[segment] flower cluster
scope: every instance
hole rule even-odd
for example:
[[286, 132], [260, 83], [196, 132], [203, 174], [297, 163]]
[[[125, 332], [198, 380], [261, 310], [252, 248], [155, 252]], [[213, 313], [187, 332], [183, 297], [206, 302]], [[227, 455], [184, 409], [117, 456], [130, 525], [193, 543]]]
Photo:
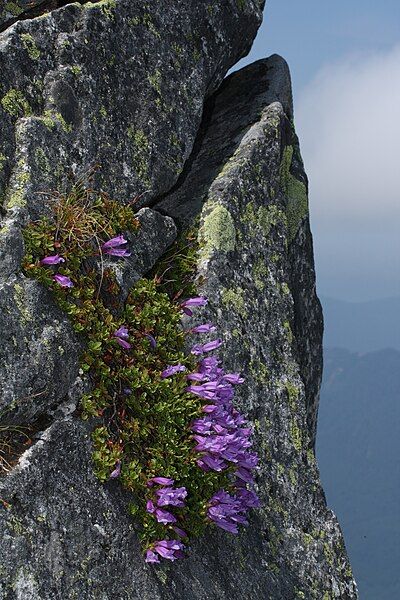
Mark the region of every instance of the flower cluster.
[[[174, 480], [169, 478], [161, 477], [154, 477], [147, 482], [147, 486], [152, 489], [151, 499], [148, 499], [146, 505], [146, 511], [154, 516], [157, 522], [167, 526], [177, 523], [177, 519], [175, 515], [164, 507], [174, 507], [183, 508], [185, 505], [185, 500], [187, 496], [187, 491], [185, 487], [173, 488]], [[175, 560], [184, 556], [183, 553], [184, 547], [183, 543], [176, 540], [160, 540], [155, 542], [147, 549], [145, 558], [146, 562], [155, 563], [160, 562], [157, 554], [163, 558], [171, 560]], [[171, 530], [181, 538], [187, 537], [186, 532], [174, 525]], [[152, 488], [156, 484], [158, 488]]]
[[[248, 427], [244, 418], [233, 405], [234, 386], [245, 382], [239, 373], [225, 373], [218, 358], [214, 356], [202, 356], [221, 346], [222, 340], [216, 339], [202, 345], [197, 343], [191, 350], [191, 354], [202, 357], [196, 371], [189, 373], [186, 377], [191, 384], [185, 388], [187, 392], [201, 398], [204, 402], [201, 409], [204, 415], [193, 420], [190, 426], [196, 445], [194, 449], [198, 456], [196, 463], [204, 472], [228, 472], [230, 481], [229, 486], [231, 493], [222, 488], [209, 499], [207, 507], [207, 518], [217, 526], [233, 534], [238, 534], [238, 525], [248, 525], [246, 514], [249, 509], [259, 507], [259, 501], [252, 487], [254, 483], [252, 472], [258, 465], [258, 456], [251, 448], [252, 444], [251, 439], [252, 429]], [[156, 483], [162, 486], [154, 492], [158, 499], [147, 501], [147, 511], [155, 516], [158, 522], [169, 525], [177, 522], [176, 516], [160, 507], [167, 506], [183, 507], [187, 493], [186, 488], [172, 488], [173, 480], [161, 477], [155, 477], [147, 485], [152, 486]], [[146, 553], [146, 562], [159, 562], [159, 557], [175, 560], [183, 555], [184, 544], [175, 540], [163, 540], [154, 542]], [[207, 299], [202, 297], [188, 299], [180, 305], [183, 311], [191, 316], [193, 307], [206, 305]], [[168, 365], [161, 375], [162, 379], [186, 371], [185, 365]], [[191, 328], [190, 333], [211, 333], [217, 329], [214, 325], [208, 323]]]
[[[101, 247], [102, 253], [119, 257], [129, 257], [131, 254], [125, 249], [120, 247], [128, 243], [121, 234], [103, 243]], [[64, 258], [58, 254], [47, 256], [40, 260], [39, 265], [42, 266], [52, 266], [67, 262]], [[70, 288], [74, 287], [74, 284], [68, 276], [57, 273], [53, 276], [53, 280], [62, 287], [66, 288]], [[124, 340], [123, 335], [118, 337], [117, 332], [115, 336], [117, 339]]]
[[[103, 195], [78, 187], [56, 205], [54, 222], [44, 220], [30, 224], [24, 232], [25, 244], [24, 272], [52, 290], [56, 301], [70, 318], [75, 331], [86, 336], [86, 345], [80, 364], [92, 387], [81, 399], [82, 418], [96, 417], [99, 423], [92, 434], [94, 471], [102, 482], [113, 481], [128, 491], [131, 498], [129, 512], [140, 525], [138, 532], [148, 563], [157, 563], [164, 559], [172, 561], [182, 558], [189, 539], [202, 534], [207, 526], [214, 525], [236, 534], [240, 525], [247, 525], [247, 511], [258, 506], [258, 500], [252, 488], [252, 473], [257, 464], [257, 457], [251, 449], [251, 430], [233, 404], [234, 387], [244, 382], [239, 373], [225, 373], [215, 352], [222, 344], [212, 323], [194, 325], [185, 332], [182, 328], [182, 312], [191, 317], [195, 309], [207, 305], [207, 298], [194, 296], [193, 276], [196, 266], [196, 236], [186, 236], [157, 267], [153, 278], [140, 279], [131, 290], [124, 304], [117, 307], [118, 283], [104, 262], [101, 277], [94, 261], [99, 254], [122, 259], [128, 256], [127, 241], [118, 231], [135, 231], [138, 225], [132, 208], [122, 206]], [[187, 351], [187, 336], [211, 335]], [[177, 303], [176, 297], [190, 297]]]

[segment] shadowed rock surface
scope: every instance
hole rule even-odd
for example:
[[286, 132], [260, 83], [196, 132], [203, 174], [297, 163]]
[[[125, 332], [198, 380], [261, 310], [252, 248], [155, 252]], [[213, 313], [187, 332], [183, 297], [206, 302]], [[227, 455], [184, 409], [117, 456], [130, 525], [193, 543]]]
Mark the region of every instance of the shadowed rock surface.
[[[41, 433], [10, 474], [0, 480], [0, 598], [6, 600], [100, 599], [226, 600], [234, 598], [287, 599], [356, 599], [357, 593], [339, 525], [326, 505], [313, 452], [321, 366], [322, 315], [316, 294], [311, 235], [308, 222], [307, 183], [294, 130], [290, 78], [286, 63], [278, 56], [258, 62], [227, 78], [208, 102], [201, 125], [200, 117], [205, 99], [216, 89], [227, 69], [249, 48], [261, 16], [263, 2], [226, 2], [208, 8], [198, 2], [156, 2], [144, 10], [140, 2], [116, 1], [83, 6], [71, 5], [34, 20], [17, 23], [0, 36], [0, 51], [7, 66], [4, 81], [14, 78], [23, 96], [11, 95], [17, 103], [2, 109], [7, 157], [4, 168], [6, 212], [0, 248], [4, 261], [4, 306], [11, 304], [10, 312], [0, 318], [0, 327], [14, 327], [4, 354], [4, 380], [14, 377], [19, 392], [53, 385], [42, 399], [15, 403], [17, 393], [11, 390], [1, 398], [5, 408], [14, 410], [21, 421], [48, 411], [53, 415], [53, 424]], [[238, 404], [254, 426], [261, 463], [257, 485], [263, 508], [252, 515], [250, 525], [237, 536], [210, 529], [205, 537], [193, 543], [185, 560], [158, 566], [145, 565], [133, 522], [128, 516], [129, 495], [122, 492], [116, 480], [102, 486], [93, 474], [90, 433], [94, 423], [84, 423], [73, 413], [81, 391], [77, 368], [79, 346], [67, 322], [40, 287], [18, 274], [23, 251], [18, 225], [48, 210], [46, 198], [36, 192], [64, 186], [69, 170], [78, 174], [99, 159], [105, 166], [98, 171], [98, 184], [123, 202], [149, 189], [143, 200], [153, 206], [138, 212], [142, 227], [135, 236], [137, 247], [118, 275], [126, 290], [148, 270], [176, 237], [176, 229], [195, 223], [199, 235], [198, 286], [211, 300], [199, 319], [214, 320], [224, 341], [221, 354], [227, 370], [243, 372], [246, 380], [238, 395]], [[10, 47], [17, 58], [23, 51], [21, 33], [31, 33], [40, 52], [39, 66], [30, 73], [47, 73], [43, 94], [38, 101], [21, 61], [11, 70]], [[67, 357], [52, 353], [48, 373], [44, 368], [49, 359], [44, 347], [33, 375], [27, 348], [38, 345], [49, 330], [51, 351], [66, 339]], [[18, 352], [20, 381], [12, 368]], [[15, 281], [25, 291], [15, 299]], [[34, 117], [21, 114], [34, 107]], [[112, 47], [120, 49], [113, 60]], [[99, 50], [95, 56], [85, 49]]]

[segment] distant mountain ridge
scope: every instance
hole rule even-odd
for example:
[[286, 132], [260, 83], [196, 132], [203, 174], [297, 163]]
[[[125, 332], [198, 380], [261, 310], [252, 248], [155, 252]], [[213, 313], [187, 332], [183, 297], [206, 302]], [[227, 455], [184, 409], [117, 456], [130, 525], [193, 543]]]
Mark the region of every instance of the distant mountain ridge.
[[400, 597], [400, 577], [398, 567], [400, 561], [400, 352], [392, 348], [364, 354], [356, 354], [342, 348], [324, 348], [324, 371], [318, 424], [317, 453], [321, 476], [329, 505], [339, 517], [362, 600], [393, 600]]
[[354, 352], [371, 352], [385, 348], [400, 350], [400, 297], [388, 298], [364, 302], [349, 302], [322, 296], [321, 301], [323, 306], [325, 326], [324, 347], [334, 347], [345, 348]]

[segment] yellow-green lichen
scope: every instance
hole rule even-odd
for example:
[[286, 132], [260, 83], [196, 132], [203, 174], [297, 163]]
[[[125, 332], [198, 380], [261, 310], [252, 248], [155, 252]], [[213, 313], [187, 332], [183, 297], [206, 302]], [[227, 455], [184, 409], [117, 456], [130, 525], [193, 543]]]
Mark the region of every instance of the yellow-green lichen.
[[221, 300], [223, 305], [241, 315], [246, 316], [247, 314], [244, 292], [244, 290], [239, 287], [227, 289], [222, 289], [221, 294]]
[[297, 402], [299, 395], [300, 391], [298, 387], [288, 381], [288, 382], [285, 383], [285, 387], [288, 395], [289, 406], [293, 412], [296, 410], [297, 406]]
[[23, 12], [23, 8], [14, 2], [7, 2], [4, 7], [4, 11], [7, 13], [11, 13], [14, 16], [18, 16]]
[[162, 76], [160, 70], [156, 69], [153, 73], [148, 76], [148, 80], [152, 88], [160, 95], [161, 95], [161, 86]]
[[286, 282], [282, 282], [284, 283], [281, 283], [281, 290], [284, 295], [289, 295], [290, 293], [290, 289], [287, 283]]
[[76, 77], [80, 75], [82, 72], [82, 67], [78, 65], [72, 65], [70, 68], [70, 70]]
[[25, 196], [27, 184], [30, 182], [30, 174], [25, 169], [25, 165], [24, 161], [20, 161], [19, 166], [19, 171], [15, 178], [12, 186], [12, 190], [8, 198], [6, 207], [9, 211], [14, 208], [23, 208], [26, 204], [26, 200]]
[[258, 228], [266, 238], [269, 234], [272, 227], [277, 225], [281, 221], [286, 222], [286, 216], [276, 205], [262, 206], [256, 207], [254, 202], [249, 202], [246, 206], [241, 220], [252, 228]]
[[72, 125], [67, 123], [61, 114], [61, 113], [51, 110], [45, 110], [42, 116], [38, 117], [42, 122], [48, 129], [54, 129], [57, 123], [58, 122], [64, 132], [68, 133], [72, 132]]
[[149, 159], [151, 150], [150, 143], [144, 131], [140, 129], [135, 129], [131, 125], [127, 130], [128, 137], [133, 143], [133, 148], [132, 152], [133, 156], [133, 167], [139, 179], [146, 185], [150, 185], [149, 170]]
[[285, 330], [286, 338], [290, 346], [292, 344], [293, 340], [293, 334], [290, 323], [287, 321], [286, 320], [283, 324], [284, 330]]
[[262, 292], [265, 286], [265, 278], [268, 272], [268, 268], [267, 267], [264, 259], [260, 258], [256, 262], [253, 267], [252, 273], [253, 273], [255, 287]]
[[0, 171], [3, 170], [5, 162], [6, 162], [7, 158], [4, 154], [0, 152]]
[[37, 46], [35, 41], [32, 35], [27, 33], [25, 33], [20, 36], [22, 44], [28, 55], [32, 60], [39, 60], [41, 53]]
[[236, 234], [234, 221], [232, 215], [226, 207], [218, 203], [210, 203], [208, 206], [210, 210], [204, 219], [199, 231], [200, 253], [200, 260], [205, 260], [211, 257], [215, 251], [225, 252], [229, 252], [234, 250], [236, 246]]
[[1, 100], [1, 104], [4, 111], [14, 117], [28, 116], [32, 114], [32, 110], [27, 100], [20, 90], [12, 89], [5, 94]]
[[14, 283], [14, 296], [15, 304], [21, 316], [21, 323], [25, 326], [34, 319], [28, 307], [28, 302], [26, 293], [23, 287], [18, 283]]
[[308, 213], [308, 199], [306, 185], [295, 177], [290, 173], [294, 151], [293, 146], [287, 146], [284, 150], [280, 170], [280, 180], [282, 188], [286, 198], [286, 211], [288, 226], [288, 232], [289, 242], [293, 242], [301, 223]]
[[294, 467], [289, 470], [289, 479], [293, 487], [296, 488], [298, 484], [298, 474], [295, 468]]
[[265, 386], [269, 381], [270, 377], [270, 373], [268, 367], [257, 358], [251, 360], [249, 365], [249, 369], [251, 374], [255, 381]]
[[36, 148], [34, 153], [35, 157], [35, 162], [40, 171], [44, 173], [48, 173], [50, 170], [50, 165], [45, 153], [42, 148], [38, 147], [39, 148]]
[[294, 418], [291, 422], [290, 427], [290, 434], [291, 440], [295, 448], [299, 453], [302, 449], [303, 443], [303, 439], [302, 432], [298, 426]]

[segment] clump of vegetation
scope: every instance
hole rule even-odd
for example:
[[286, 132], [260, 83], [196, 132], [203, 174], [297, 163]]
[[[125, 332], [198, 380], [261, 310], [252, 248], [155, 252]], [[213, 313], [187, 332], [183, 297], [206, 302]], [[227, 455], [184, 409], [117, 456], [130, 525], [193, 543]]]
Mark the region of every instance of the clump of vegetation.
[[26, 249], [24, 272], [52, 290], [56, 302], [68, 315], [76, 332], [82, 335], [86, 342], [81, 361], [81, 369], [91, 381], [91, 390], [82, 397], [81, 417], [102, 419], [93, 434], [95, 471], [101, 482], [116, 478], [131, 495], [130, 511], [138, 524], [147, 562], [159, 562], [160, 558], [174, 560], [181, 557], [185, 539], [202, 533], [211, 522], [235, 534], [239, 524], [246, 524], [245, 511], [257, 505], [256, 495], [246, 486], [252, 483], [251, 469], [257, 465], [257, 456], [249, 450], [251, 430], [232, 404], [233, 386], [243, 381], [238, 374], [225, 374], [215, 356], [208, 355], [223, 343], [217, 339], [186, 351], [186, 334], [208, 334], [216, 329], [211, 323], [197, 326], [185, 332], [181, 326], [182, 311], [191, 316], [193, 310], [208, 303], [203, 297], [186, 298], [194, 293], [193, 280], [197, 248], [195, 235], [191, 232], [181, 237], [150, 278], [140, 280], [131, 291], [123, 307], [117, 300], [119, 288], [111, 269], [104, 267], [108, 260], [126, 260], [130, 255], [126, 234], [135, 232], [139, 225], [132, 206], [123, 206], [102, 193], [87, 188], [80, 181], [67, 196], [54, 197], [54, 216], [29, 224], [24, 233]]

